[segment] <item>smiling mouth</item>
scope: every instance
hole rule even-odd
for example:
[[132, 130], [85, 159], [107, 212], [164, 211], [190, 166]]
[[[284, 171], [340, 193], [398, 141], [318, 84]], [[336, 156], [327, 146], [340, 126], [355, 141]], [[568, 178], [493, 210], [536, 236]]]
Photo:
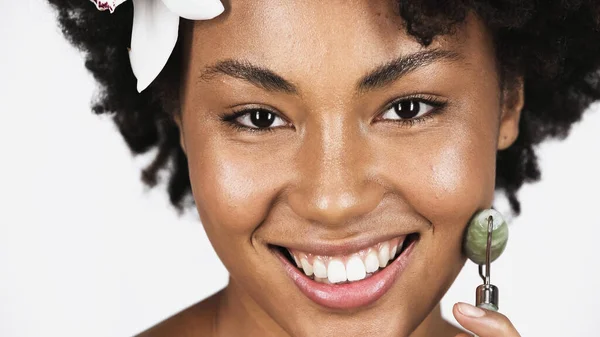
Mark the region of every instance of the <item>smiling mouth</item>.
[[374, 245], [346, 255], [334, 256], [318, 255], [278, 246], [272, 246], [276, 254], [283, 263], [287, 273], [302, 292], [314, 302], [323, 306], [335, 309], [349, 309], [356, 308], [373, 303], [389, 290], [394, 283], [397, 277], [407, 264], [409, 256], [419, 238], [418, 233], [414, 233], [378, 243]]
[[396, 238], [378, 243], [372, 246], [345, 256], [325, 256], [308, 253], [282, 247], [278, 247], [285, 257], [306, 275], [317, 282], [329, 284], [337, 284], [355, 282], [370, 277], [386, 267], [389, 263], [402, 254], [404, 250], [414, 238], [409, 235]]

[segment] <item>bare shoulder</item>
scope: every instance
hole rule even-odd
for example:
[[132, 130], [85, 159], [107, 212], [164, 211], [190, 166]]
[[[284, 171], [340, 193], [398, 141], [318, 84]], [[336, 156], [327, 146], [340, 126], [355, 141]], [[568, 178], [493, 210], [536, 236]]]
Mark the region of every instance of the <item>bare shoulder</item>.
[[221, 291], [204, 300], [189, 307], [169, 318], [161, 322], [136, 336], [137, 337], [162, 337], [179, 336], [184, 337], [207, 336], [211, 336], [212, 332], [213, 321], [215, 316], [218, 301], [221, 295]]

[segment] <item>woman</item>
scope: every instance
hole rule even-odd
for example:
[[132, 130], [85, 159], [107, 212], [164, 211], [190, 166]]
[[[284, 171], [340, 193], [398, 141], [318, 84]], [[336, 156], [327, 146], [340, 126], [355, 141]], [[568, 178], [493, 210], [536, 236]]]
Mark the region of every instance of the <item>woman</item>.
[[[155, 160], [142, 177], [152, 186], [160, 169], [170, 168], [169, 194], [174, 205], [183, 208], [185, 197], [191, 193], [208, 237], [232, 277], [227, 288], [142, 334], [146, 336], [327, 336], [343, 333], [350, 336], [455, 336], [463, 332], [442, 319], [438, 303], [466, 261], [463, 246], [465, 228], [475, 213], [492, 206], [495, 189], [506, 192], [516, 214], [521, 209], [515, 195], [523, 183], [540, 178], [533, 146], [550, 136], [562, 136], [600, 94], [597, 71], [600, 59], [600, 6], [592, 1], [550, 2], [537, 6], [535, 2], [416, 1], [286, 2], [236, 0], [225, 3], [225, 10], [209, 20], [183, 21], [175, 49], [155, 80], [150, 62], [161, 55], [149, 56], [132, 36], [141, 25], [133, 23], [144, 9], [143, 0], [121, 2], [113, 13], [100, 12], [88, 1], [50, 1], [58, 10], [66, 37], [88, 53], [86, 64], [103, 87], [103, 100], [94, 108], [97, 113], [114, 112], [117, 125], [134, 153], [160, 148]], [[454, 306], [454, 315], [462, 327], [480, 336], [518, 336], [518, 332], [504, 315], [461, 303]], [[370, 270], [368, 259], [374, 252], [380, 265]], [[146, 39], [158, 42], [162, 35]]]

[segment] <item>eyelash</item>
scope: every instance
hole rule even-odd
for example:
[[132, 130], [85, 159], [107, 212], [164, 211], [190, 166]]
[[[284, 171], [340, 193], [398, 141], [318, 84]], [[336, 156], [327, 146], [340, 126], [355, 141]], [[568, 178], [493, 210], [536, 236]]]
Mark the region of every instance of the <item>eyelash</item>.
[[271, 132], [275, 131], [276, 128], [271, 127], [263, 128], [253, 128], [245, 126], [236, 121], [239, 118], [252, 112], [257, 111], [265, 111], [275, 115], [277, 119], [278, 118], [282, 118], [276, 113], [268, 109], [262, 108], [255, 108], [249, 109], [245, 109], [221, 116], [221, 120], [234, 129], [234, 130], [254, 133]]
[[[435, 115], [442, 112], [447, 105], [447, 101], [431, 95], [412, 95], [401, 98], [388, 103], [381, 113], [378, 116], [382, 115], [391, 109], [396, 105], [408, 101], [414, 101], [417, 103], [421, 103], [426, 104], [432, 107], [430, 111], [423, 116], [415, 118], [394, 120], [388, 119], [382, 119], [376, 118], [376, 120], [388, 123], [392, 123], [396, 124], [400, 127], [410, 127], [425, 122], [430, 119]], [[273, 114], [278, 118], [282, 118], [279, 114], [269, 109], [261, 108], [246, 109], [248, 108], [242, 110], [222, 115], [220, 119], [235, 130], [239, 131], [255, 133], [274, 132], [278, 127], [253, 128], [240, 124], [237, 119], [254, 111], [264, 111]]]

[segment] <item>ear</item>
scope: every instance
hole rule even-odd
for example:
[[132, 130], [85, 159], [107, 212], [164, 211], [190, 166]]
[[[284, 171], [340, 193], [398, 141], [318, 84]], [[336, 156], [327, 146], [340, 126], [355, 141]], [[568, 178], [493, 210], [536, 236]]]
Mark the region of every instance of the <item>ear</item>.
[[185, 155], [186, 154], [187, 156], [187, 153], [184, 140], [184, 135], [182, 121], [182, 115], [181, 117], [182, 112], [178, 112], [180, 113], [175, 114], [174, 118], [173, 118], [176, 125], [177, 125], [179, 132], [179, 137], [180, 145]]
[[524, 103], [524, 81], [522, 77], [520, 77], [510, 82], [510, 84], [505, 84], [502, 93], [502, 110], [500, 120], [498, 138], [498, 150], [504, 150], [511, 146], [516, 140], [519, 134], [519, 123]]

